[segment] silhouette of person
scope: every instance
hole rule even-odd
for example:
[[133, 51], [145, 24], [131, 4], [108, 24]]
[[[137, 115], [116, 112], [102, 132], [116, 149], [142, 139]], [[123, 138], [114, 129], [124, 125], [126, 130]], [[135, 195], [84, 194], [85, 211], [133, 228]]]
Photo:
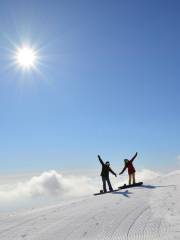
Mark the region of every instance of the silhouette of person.
[[127, 160], [129, 159], [124, 159], [124, 163], [125, 165], [123, 169], [119, 174], [119, 175], [123, 174], [123, 173], [127, 168], [128, 170], [129, 180], [129, 184], [130, 186], [133, 179], [133, 184], [137, 183], [136, 182], [135, 177], [135, 173], [136, 171], [133, 165], [133, 162], [135, 158], [136, 158], [138, 153], [136, 151], [136, 154], [131, 158], [133, 159]]
[[108, 161], [104, 163], [99, 154], [98, 157], [98, 158], [102, 166], [101, 177], [102, 177], [103, 189], [104, 192], [107, 192], [106, 185], [106, 181], [108, 184], [110, 192], [111, 191], [113, 191], [113, 190], [109, 177], [109, 172], [110, 172], [115, 176], [117, 177], [116, 173], [110, 168], [110, 163]]

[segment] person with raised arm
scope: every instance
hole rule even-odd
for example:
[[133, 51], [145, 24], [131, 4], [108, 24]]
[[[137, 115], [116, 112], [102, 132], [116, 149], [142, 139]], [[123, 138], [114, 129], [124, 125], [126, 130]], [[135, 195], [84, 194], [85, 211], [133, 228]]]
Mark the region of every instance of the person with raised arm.
[[133, 179], [133, 184], [136, 184], [135, 173], [136, 171], [134, 165], [133, 167], [133, 162], [135, 158], [136, 158], [138, 153], [136, 151], [136, 153], [130, 160], [126, 159], [124, 159], [124, 166], [123, 170], [119, 173], [119, 175], [123, 174], [123, 173], [127, 168], [128, 170], [129, 180], [129, 184], [130, 186]]
[[113, 190], [109, 177], [109, 172], [110, 172], [116, 177], [117, 177], [116, 173], [111, 169], [110, 164], [107, 160], [105, 163], [104, 163], [99, 154], [98, 157], [98, 158], [102, 166], [101, 177], [102, 177], [103, 187], [103, 191], [106, 192], [107, 192], [106, 185], [106, 181], [107, 183], [110, 191], [114, 191]]

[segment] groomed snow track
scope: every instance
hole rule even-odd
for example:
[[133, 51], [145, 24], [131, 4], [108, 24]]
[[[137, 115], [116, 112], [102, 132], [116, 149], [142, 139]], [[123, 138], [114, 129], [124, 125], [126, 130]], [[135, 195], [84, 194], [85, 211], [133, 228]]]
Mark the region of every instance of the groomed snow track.
[[167, 240], [180, 239], [180, 209], [179, 204], [180, 196], [179, 173], [161, 178], [155, 184], [153, 183], [144, 186], [98, 196], [91, 196], [75, 202], [62, 205], [33, 210], [15, 214], [5, 214], [0, 217], [0, 240], [82, 240], [117, 240]]

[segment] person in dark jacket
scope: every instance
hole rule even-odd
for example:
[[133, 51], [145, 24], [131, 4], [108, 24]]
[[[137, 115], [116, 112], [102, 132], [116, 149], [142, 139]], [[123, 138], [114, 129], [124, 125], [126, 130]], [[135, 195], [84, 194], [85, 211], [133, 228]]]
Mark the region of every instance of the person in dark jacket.
[[123, 174], [123, 173], [127, 168], [128, 170], [129, 180], [129, 184], [130, 186], [133, 179], [133, 184], [137, 183], [136, 182], [135, 177], [135, 173], [136, 171], [133, 165], [133, 162], [135, 158], [136, 158], [138, 153], [136, 151], [136, 154], [131, 158], [133, 159], [127, 160], [129, 159], [124, 159], [124, 163], [125, 165], [123, 169], [119, 174], [119, 175]]
[[98, 158], [102, 166], [101, 177], [102, 177], [103, 187], [103, 191], [106, 192], [107, 192], [106, 187], [106, 181], [108, 184], [110, 192], [111, 191], [113, 191], [113, 190], [109, 177], [109, 172], [110, 172], [115, 176], [117, 177], [116, 173], [110, 168], [110, 163], [107, 161], [108, 162], [104, 163], [100, 156], [99, 154], [98, 157]]

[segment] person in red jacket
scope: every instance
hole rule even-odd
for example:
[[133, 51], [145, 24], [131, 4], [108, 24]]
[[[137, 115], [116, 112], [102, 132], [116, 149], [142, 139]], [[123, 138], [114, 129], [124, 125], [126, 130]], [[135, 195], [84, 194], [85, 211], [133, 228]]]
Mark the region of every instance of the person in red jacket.
[[128, 169], [129, 179], [129, 184], [130, 186], [133, 179], [133, 184], [137, 183], [136, 182], [135, 177], [135, 173], [136, 171], [133, 165], [133, 162], [134, 160], [137, 156], [137, 151], [136, 154], [131, 158], [133, 159], [127, 160], [129, 159], [124, 159], [124, 161], [125, 165], [123, 169], [119, 174], [119, 175], [123, 174], [123, 172], [127, 169]]

